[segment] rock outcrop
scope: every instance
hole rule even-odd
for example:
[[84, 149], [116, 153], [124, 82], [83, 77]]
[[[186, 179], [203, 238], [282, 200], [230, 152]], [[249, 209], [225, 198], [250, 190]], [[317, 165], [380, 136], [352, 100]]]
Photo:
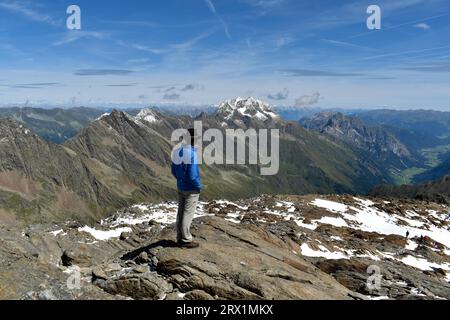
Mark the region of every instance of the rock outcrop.
[[[449, 222], [447, 218], [450, 209], [443, 205], [414, 201], [388, 201], [377, 199], [363, 199], [346, 196], [264, 196], [247, 200], [201, 202], [191, 231], [201, 247], [193, 250], [179, 248], [174, 244], [176, 204], [168, 203], [135, 206], [124, 210], [92, 227], [83, 227], [77, 223], [69, 222], [59, 225], [36, 225], [24, 228], [14, 225], [0, 227], [0, 299], [158, 299], [162, 300], [261, 299], [450, 299]], [[378, 285], [369, 286], [380, 275]]]
[[333, 278], [322, 272], [310, 263], [292, 252], [298, 246], [287, 244], [263, 228], [253, 225], [237, 225], [217, 217], [204, 217], [196, 221], [193, 232], [202, 247], [197, 250], [187, 250], [171, 247], [167, 239], [173, 238], [174, 229], [168, 227], [156, 238], [157, 242], [145, 249], [148, 253], [158, 264], [150, 266], [163, 277], [182, 293], [203, 292], [216, 299], [349, 299], [350, 291], [337, 283]]

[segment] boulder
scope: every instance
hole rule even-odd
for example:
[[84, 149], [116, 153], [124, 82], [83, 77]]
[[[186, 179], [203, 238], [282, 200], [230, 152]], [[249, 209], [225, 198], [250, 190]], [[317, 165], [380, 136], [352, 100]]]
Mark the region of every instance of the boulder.
[[160, 300], [165, 299], [167, 293], [172, 291], [172, 286], [159, 275], [154, 272], [147, 272], [145, 273], [132, 273], [106, 280], [96, 280], [95, 283], [102, 289], [111, 294], [131, 297], [134, 299], [143, 299]]
[[[174, 247], [154, 246], [150, 245], [147, 251], [158, 259], [157, 272], [166, 277], [174, 286], [183, 292], [193, 292], [190, 297], [201, 292], [220, 299], [350, 299], [351, 291], [340, 284], [334, 279], [297, 255], [293, 253], [289, 246], [278, 238], [256, 225], [244, 225], [234, 224], [218, 217], [205, 217], [195, 220], [194, 227], [196, 240], [200, 242], [200, 248], [190, 250]], [[155, 239], [155, 243], [162, 243], [173, 236], [174, 229], [168, 227]]]

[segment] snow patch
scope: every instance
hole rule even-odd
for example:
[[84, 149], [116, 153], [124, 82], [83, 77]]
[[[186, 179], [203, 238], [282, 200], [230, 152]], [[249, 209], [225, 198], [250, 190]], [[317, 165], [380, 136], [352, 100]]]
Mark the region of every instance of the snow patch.
[[56, 236], [63, 233], [63, 229], [59, 229], [61, 230], [58, 230], [50, 232], [50, 234], [54, 235], [55, 236]]
[[405, 245], [405, 249], [413, 251], [418, 247], [418, 244], [415, 242], [411, 240], [408, 240], [408, 242], [406, 246]]
[[327, 224], [332, 225], [338, 227], [347, 227], [348, 225], [345, 220], [341, 218], [338, 218], [325, 216], [318, 220], [312, 221], [314, 222], [323, 224]]
[[153, 110], [149, 109], [142, 109], [135, 118], [137, 120], [145, 121], [149, 123], [154, 123], [158, 122], [158, 119], [156, 114]]
[[301, 245], [301, 253], [303, 256], [312, 257], [318, 257], [325, 258], [331, 260], [344, 259], [348, 259], [348, 256], [341, 252], [331, 252], [326, 248], [324, 246], [320, 246], [318, 247], [322, 250], [318, 251], [314, 250], [309, 247], [308, 244], [305, 243]]
[[450, 270], [449, 264], [445, 264], [439, 265], [441, 264], [432, 263], [422, 258], [418, 258], [410, 255], [400, 260], [403, 263], [410, 266], [414, 267], [423, 271], [433, 271], [433, 268], [439, 268], [445, 270]]
[[346, 212], [348, 208], [347, 205], [339, 203], [332, 201], [320, 199], [315, 199], [311, 204], [317, 207], [323, 208], [329, 211], [333, 212], [337, 212], [341, 213]]
[[100, 120], [110, 115], [110, 113], [105, 113], [103, 114], [99, 117], [96, 119], [96, 121]]
[[119, 228], [110, 230], [98, 230], [87, 226], [83, 227], [78, 229], [79, 232], [84, 232], [88, 233], [96, 239], [98, 240], [105, 241], [114, 238], [118, 238], [124, 232], [132, 232], [132, 229], [128, 227]]

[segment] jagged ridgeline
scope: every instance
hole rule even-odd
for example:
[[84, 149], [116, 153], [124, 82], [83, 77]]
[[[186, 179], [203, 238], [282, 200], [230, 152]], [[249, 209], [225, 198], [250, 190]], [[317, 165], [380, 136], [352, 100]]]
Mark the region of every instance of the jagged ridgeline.
[[[176, 199], [176, 184], [170, 172], [172, 144], [170, 140], [174, 129], [192, 127], [194, 119], [188, 116], [164, 115], [156, 110], [146, 109], [134, 116], [118, 110], [104, 115], [89, 124], [74, 137], [60, 144], [47, 141], [14, 119], [0, 119], [0, 215], [13, 216], [30, 222], [67, 219], [92, 220], [111, 214], [117, 209], [139, 202]], [[218, 198], [242, 198], [260, 194], [365, 193], [373, 186], [390, 181], [373, 161], [338, 140], [305, 129], [295, 122], [286, 122], [261, 101], [251, 98], [230, 100], [222, 104], [214, 114], [202, 114], [195, 120], [202, 120], [205, 128], [216, 128], [223, 130], [230, 128], [280, 128], [280, 173], [273, 176], [261, 176], [258, 166], [202, 165], [201, 172], [206, 187], [202, 195], [207, 199]]]

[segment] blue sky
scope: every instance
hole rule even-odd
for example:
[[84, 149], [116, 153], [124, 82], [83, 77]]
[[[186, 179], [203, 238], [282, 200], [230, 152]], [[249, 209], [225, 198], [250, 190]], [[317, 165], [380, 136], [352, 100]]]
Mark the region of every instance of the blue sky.
[[[58, 106], [107, 106], [112, 105], [135, 106], [170, 104], [191, 105], [217, 104], [226, 99], [238, 96], [255, 96], [275, 105], [301, 107], [312, 105], [321, 107], [366, 108], [385, 106], [400, 108], [430, 108], [450, 111], [450, 2], [446, 0], [403, 0], [363, 1], [318, 0], [314, 1], [286, 0], [133, 0], [126, 1], [86, 0], [58, 0], [0, 0], [0, 105], [20, 104]], [[82, 30], [66, 29], [66, 8], [74, 3], [81, 8]], [[373, 3], [382, 8], [382, 30], [368, 30], [366, 9]]]

